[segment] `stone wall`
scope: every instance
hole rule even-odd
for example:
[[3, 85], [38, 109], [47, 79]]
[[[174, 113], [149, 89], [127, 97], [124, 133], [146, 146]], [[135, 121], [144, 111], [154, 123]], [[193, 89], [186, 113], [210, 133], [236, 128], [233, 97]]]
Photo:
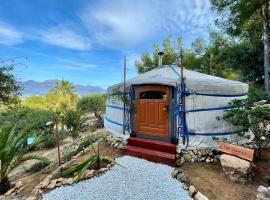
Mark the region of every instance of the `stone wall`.
[[180, 165], [186, 161], [189, 162], [205, 162], [209, 163], [211, 162], [215, 162], [219, 161], [220, 155], [221, 153], [216, 149], [203, 149], [197, 150], [199, 149], [185, 150], [182, 149], [178, 146], [177, 145], [176, 152], [176, 164], [179, 165]]
[[127, 140], [126, 139], [122, 137], [118, 137], [109, 133], [108, 132], [105, 138], [105, 141], [110, 145], [115, 148], [122, 149], [123, 149], [126, 144], [127, 144]]

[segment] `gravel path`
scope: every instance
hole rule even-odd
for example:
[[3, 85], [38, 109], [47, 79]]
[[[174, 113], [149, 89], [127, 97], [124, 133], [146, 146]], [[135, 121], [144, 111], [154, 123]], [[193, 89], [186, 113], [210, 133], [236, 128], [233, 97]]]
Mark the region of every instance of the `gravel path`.
[[93, 200], [155, 200], [191, 200], [187, 192], [181, 186], [179, 182], [171, 177], [171, 173], [173, 168], [166, 165], [158, 164], [141, 159], [128, 156], [125, 156], [117, 159], [117, 162], [126, 167], [126, 169], [119, 166], [115, 166], [103, 175], [89, 180], [83, 181], [72, 186], [62, 187], [56, 189], [45, 195], [44, 194], [43, 200], [82, 200], [86, 199]]

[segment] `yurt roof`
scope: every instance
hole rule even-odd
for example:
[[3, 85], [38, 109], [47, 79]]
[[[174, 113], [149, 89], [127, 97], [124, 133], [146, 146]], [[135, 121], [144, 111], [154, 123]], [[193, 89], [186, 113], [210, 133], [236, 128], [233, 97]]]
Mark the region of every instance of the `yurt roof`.
[[[184, 75], [186, 82], [187, 89], [193, 92], [209, 94], [227, 94], [229, 95], [246, 93], [248, 90], [248, 84], [237, 81], [230, 80], [214, 76], [205, 74], [190, 70], [184, 68]], [[145, 73], [139, 75], [133, 78], [126, 81], [126, 87], [135, 85], [152, 84], [158, 84], [162, 85], [175, 86], [180, 83], [181, 70], [178, 66], [172, 65], [166, 65], [152, 70]], [[119, 83], [108, 88], [108, 92], [110, 92], [112, 88], [118, 87], [122, 88], [124, 83]]]

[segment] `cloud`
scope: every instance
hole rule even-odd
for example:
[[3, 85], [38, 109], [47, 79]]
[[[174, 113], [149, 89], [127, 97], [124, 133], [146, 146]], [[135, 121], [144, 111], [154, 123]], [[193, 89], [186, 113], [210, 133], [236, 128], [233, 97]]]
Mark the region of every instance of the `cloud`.
[[150, 38], [156, 37], [161, 34], [167, 35], [171, 33], [184, 35], [194, 37], [197, 35], [203, 35], [208, 32], [208, 26], [211, 20], [212, 16], [208, 0], [194, 0], [196, 1], [184, 0], [179, 1], [171, 0], [166, 1], [158, 0], [132, 0], [128, 1], [124, 0], [110, 0], [112, 1], [101, 0], [96, 5], [90, 4], [84, 8], [79, 15], [84, 25], [89, 31], [90, 34], [100, 43], [106, 46], [119, 47], [126, 47], [140, 43]]
[[44, 31], [40, 31], [40, 39], [45, 42], [54, 45], [61, 47], [66, 48], [83, 51], [88, 50], [91, 48], [91, 43], [90, 38], [81, 34], [77, 33], [70, 28], [69, 28], [62, 26], [57, 26], [48, 29]]
[[3, 22], [0, 22], [0, 44], [7, 45], [15, 45], [23, 42], [23, 37], [21, 33], [13, 27], [10, 25]]

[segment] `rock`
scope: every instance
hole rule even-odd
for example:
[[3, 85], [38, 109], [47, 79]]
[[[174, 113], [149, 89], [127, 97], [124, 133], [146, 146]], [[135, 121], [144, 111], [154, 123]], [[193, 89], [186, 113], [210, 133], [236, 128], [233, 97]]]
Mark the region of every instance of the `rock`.
[[171, 174], [173, 178], [176, 178], [178, 174], [182, 172], [181, 170], [176, 168], [176, 169], [173, 170]]
[[17, 181], [15, 185], [15, 188], [18, 189], [22, 187], [23, 185], [24, 184], [20, 181]]
[[196, 149], [194, 149], [193, 152], [195, 155], [198, 155], [198, 150]]
[[4, 196], [9, 196], [16, 191], [16, 188], [13, 188], [9, 189], [5, 194], [4, 192]]
[[119, 149], [123, 149], [124, 148], [124, 144], [120, 143], [118, 146]]
[[187, 184], [186, 183], [182, 183], [182, 188], [186, 190], [190, 189], [189, 188]]
[[99, 171], [99, 173], [103, 173], [107, 171], [109, 169], [107, 168], [101, 168], [97, 171]]
[[110, 169], [112, 166], [112, 164], [107, 164], [107, 168]]
[[183, 157], [185, 160], [186, 161], [191, 161], [191, 154], [187, 153], [183, 153]]
[[205, 161], [206, 163], [210, 163], [211, 161], [208, 157]]
[[257, 190], [258, 192], [257, 196], [257, 200], [270, 200], [270, 187], [267, 188], [267, 187], [260, 185]]
[[208, 200], [208, 198], [202, 194], [202, 193], [198, 191], [196, 195], [194, 197], [195, 200]]
[[186, 175], [185, 177], [184, 173], [179, 173], [176, 178], [177, 178], [178, 181], [182, 182], [186, 182], [187, 180]]
[[74, 182], [74, 178], [68, 178], [63, 180], [63, 185], [72, 185]]
[[229, 177], [232, 181], [244, 184], [252, 177], [252, 172], [254, 165], [252, 162], [244, 160], [240, 158], [230, 155], [226, 154], [222, 154], [220, 158], [220, 160], [223, 170]]
[[189, 194], [192, 198], [193, 197], [197, 194], [197, 189], [192, 185], [191, 185], [188, 190], [189, 190]]
[[48, 190], [49, 189], [51, 189], [55, 188], [57, 182], [55, 178], [54, 180], [51, 181], [49, 185], [47, 185]]
[[95, 170], [87, 170], [85, 173], [84, 178], [87, 179], [92, 178], [94, 175]]
[[196, 162], [198, 160], [198, 156], [196, 155], [192, 155], [191, 157], [191, 161], [194, 162]]
[[48, 179], [46, 179], [40, 183], [40, 188], [36, 188], [38, 189], [42, 189], [48, 186], [50, 182], [50, 180]]
[[31, 194], [36, 196], [39, 195], [43, 194], [44, 192], [40, 189], [34, 189], [31, 193]]
[[39, 199], [35, 196], [30, 196], [25, 200], [36, 200]]
[[182, 150], [181, 149], [178, 145], [176, 148], [176, 152], [179, 154], [180, 154]]

